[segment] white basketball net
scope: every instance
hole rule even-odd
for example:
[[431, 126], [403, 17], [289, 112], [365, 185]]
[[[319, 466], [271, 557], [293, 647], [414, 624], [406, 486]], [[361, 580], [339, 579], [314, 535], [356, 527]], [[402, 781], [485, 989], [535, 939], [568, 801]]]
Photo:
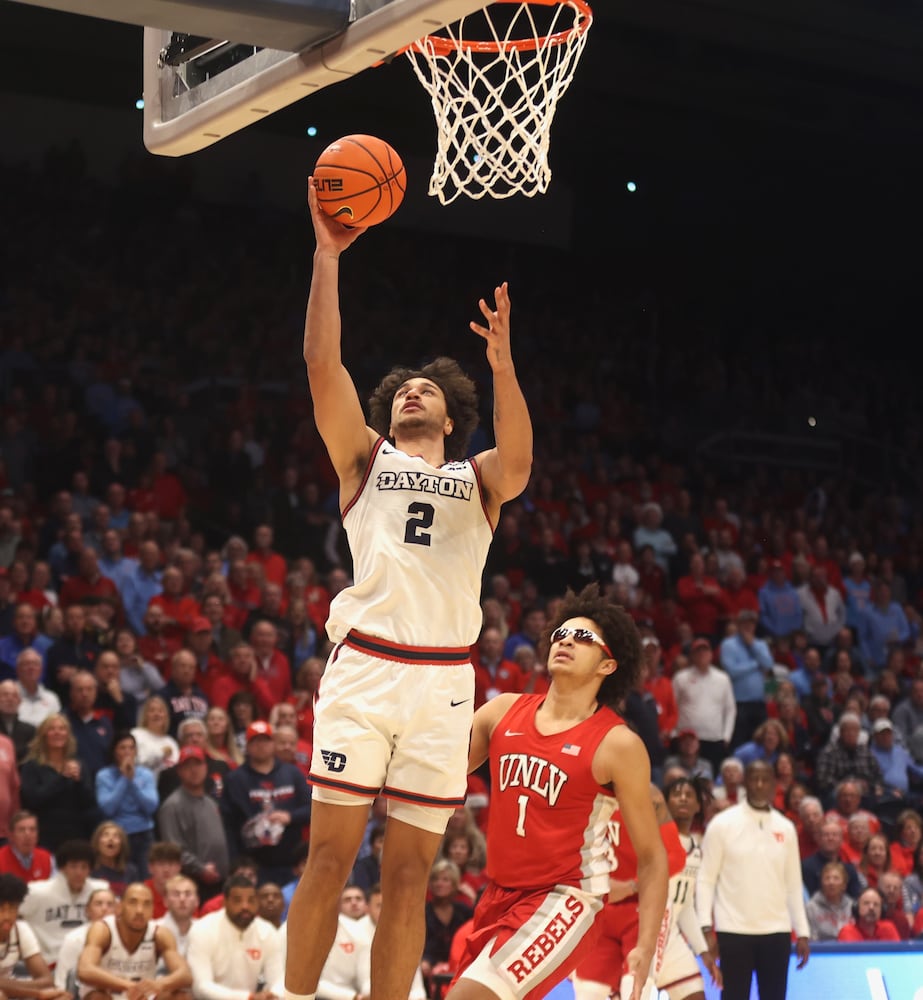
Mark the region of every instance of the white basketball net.
[[551, 125], [560, 97], [566, 92], [586, 43], [591, 17], [585, 4], [539, 0], [511, 3], [503, 0], [444, 29], [445, 35], [428, 35], [405, 50], [417, 76], [430, 96], [437, 127], [437, 152], [428, 192], [446, 206], [462, 194], [476, 200], [488, 195], [501, 200], [520, 193], [530, 197], [548, 190], [551, 174], [548, 158]]

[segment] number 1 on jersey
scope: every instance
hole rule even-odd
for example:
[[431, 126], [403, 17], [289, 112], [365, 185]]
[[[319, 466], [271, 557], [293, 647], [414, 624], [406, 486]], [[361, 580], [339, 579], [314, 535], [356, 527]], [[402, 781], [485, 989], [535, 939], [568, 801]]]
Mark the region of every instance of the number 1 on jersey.
[[520, 795], [517, 800], [519, 808], [517, 824], [515, 831], [518, 836], [522, 837], [526, 836], [524, 825], [527, 805], [529, 800], [527, 795]]

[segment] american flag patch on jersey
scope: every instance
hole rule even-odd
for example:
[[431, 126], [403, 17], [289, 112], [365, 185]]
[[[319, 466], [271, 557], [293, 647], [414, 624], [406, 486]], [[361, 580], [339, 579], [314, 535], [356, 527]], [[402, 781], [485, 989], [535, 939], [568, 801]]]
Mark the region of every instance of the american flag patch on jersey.
[[562, 746], [562, 753], [574, 756], [580, 755], [581, 746], [568, 743]]

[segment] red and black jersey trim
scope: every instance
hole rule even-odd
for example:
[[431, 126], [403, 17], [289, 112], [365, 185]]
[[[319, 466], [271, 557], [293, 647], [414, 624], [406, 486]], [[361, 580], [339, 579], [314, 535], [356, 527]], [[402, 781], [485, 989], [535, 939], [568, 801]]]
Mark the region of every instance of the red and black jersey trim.
[[470, 647], [423, 647], [403, 645], [375, 636], [368, 635], [351, 629], [344, 638], [343, 644], [378, 658], [399, 662], [447, 665], [466, 665], [470, 663]]

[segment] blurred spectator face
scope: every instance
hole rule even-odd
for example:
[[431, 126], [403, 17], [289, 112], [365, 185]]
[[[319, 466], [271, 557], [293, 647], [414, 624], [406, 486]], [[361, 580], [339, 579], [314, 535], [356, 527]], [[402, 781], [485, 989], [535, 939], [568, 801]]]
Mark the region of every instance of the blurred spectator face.
[[250, 631], [250, 639], [257, 656], [269, 656], [276, 647], [276, 640], [277, 634], [275, 625], [270, 622], [257, 622]]
[[367, 903], [363, 891], [357, 887], [346, 887], [343, 891], [340, 898], [340, 912], [346, 916], [355, 919], [361, 918], [367, 911]]
[[837, 856], [842, 845], [843, 837], [843, 832], [839, 823], [835, 821], [824, 822], [817, 838], [818, 846], [823, 853], [831, 858]]
[[10, 832], [10, 843], [14, 850], [23, 857], [31, 857], [34, 850], [38, 843], [38, 820], [33, 816], [20, 818]]
[[183, 587], [183, 576], [181, 570], [175, 566], [171, 566], [164, 570], [161, 579], [162, 586], [165, 594], [171, 597], [177, 597], [181, 594]]
[[478, 648], [482, 661], [492, 664], [497, 662], [502, 659], [503, 647], [503, 638], [501, 632], [496, 627], [487, 627], [482, 630], [481, 636], [478, 642]]
[[267, 525], [260, 525], [255, 529], [254, 536], [254, 544], [256, 549], [262, 552], [266, 552], [271, 550], [273, 542], [273, 532], [271, 527]]
[[257, 895], [259, 916], [277, 926], [280, 923], [285, 904], [281, 889], [276, 883], [265, 883], [257, 889]]
[[85, 671], [78, 671], [71, 680], [69, 689], [71, 709], [80, 717], [89, 715], [92, 711], [96, 700], [98, 686], [95, 676]]
[[152, 881], [160, 893], [165, 896], [167, 881], [180, 874], [181, 862], [164, 859], [150, 860], [148, 865]]
[[276, 758], [289, 763], [294, 763], [298, 740], [297, 731], [289, 725], [274, 727], [273, 738]]
[[103, 919], [116, 911], [116, 898], [110, 889], [100, 889], [94, 891], [85, 908], [85, 918], [88, 923]]
[[236, 559], [229, 564], [229, 579], [230, 583], [239, 588], [244, 589], [249, 586], [249, 582], [246, 562], [242, 559]]
[[843, 720], [841, 718], [839, 734], [839, 740], [842, 745], [847, 748], [854, 748], [858, 745], [861, 726], [859, 723], [851, 719]]
[[206, 578], [215, 573], [222, 574], [223, 568], [223, 561], [220, 552], [215, 550], [211, 550], [205, 554], [204, 563], [204, 574]]
[[537, 663], [537, 657], [535, 649], [527, 644], [524, 644], [517, 647], [513, 656], [514, 661], [527, 673], [531, 673], [535, 671]]
[[838, 867], [831, 866], [823, 869], [821, 877], [821, 890], [825, 898], [831, 902], [838, 902], [843, 896], [846, 890], [847, 880], [844, 871]]
[[105, 531], [102, 537], [102, 547], [104, 556], [110, 559], [116, 559], [121, 555], [122, 547], [121, 537], [117, 531], [110, 529]]
[[202, 606], [203, 615], [215, 626], [222, 624], [224, 609], [224, 603], [219, 595], [210, 595], [204, 599]]
[[99, 576], [96, 551], [90, 547], [85, 547], [81, 553], [79, 561], [79, 573], [85, 579], [91, 581], [95, 580]]
[[146, 573], [152, 573], [158, 569], [161, 559], [161, 555], [159, 547], [155, 542], [150, 541], [146, 541], [139, 546], [138, 554], [139, 562], [142, 570]]
[[195, 679], [196, 669], [196, 660], [192, 653], [186, 650], [176, 652], [171, 660], [171, 678], [178, 687], [185, 688], [191, 685]]
[[266, 583], [263, 588], [261, 603], [263, 611], [270, 615], [279, 616], [283, 595], [282, 589], [278, 584], [270, 583]]
[[112, 651], [105, 651], [99, 655], [94, 670], [95, 676], [100, 686], [104, 687], [119, 676], [121, 665], [117, 654]]
[[22, 639], [28, 641], [36, 632], [37, 615], [35, 610], [30, 604], [21, 604], [16, 607], [14, 615], [13, 625], [14, 633]]
[[704, 574], [705, 564], [704, 559], [700, 553], [696, 551], [689, 559], [689, 573], [694, 577], [699, 577]]
[[895, 872], [884, 872], [879, 876], [878, 887], [888, 907], [900, 906], [902, 901], [903, 879], [899, 873]]
[[349, 585], [349, 577], [345, 570], [338, 568], [334, 568], [328, 573], [327, 580], [327, 588], [331, 599], [335, 596]]
[[41, 657], [33, 649], [26, 649], [17, 657], [16, 666], [17, 678], [25, 690], [32, 692], [36, 690], [41, 678], [43, 667]]
[[164, 897], [164, 901], [168, 911], [177, 922], [188, 920], [195, 916], [199, 906], [199, 896], [195, 881], [179, 874], [168, 881]]
[[874, 889], [870, 888], [863, 891], [860, 895], [857, 901], [858, 923], [864, 923], [870, 925], [877, 923], [881, 917], [881, 899], [878, 892]]
[[17, 715], [21, 702], [18, 686], [14, 681], [8, 680], [0, 683], [0, 714], [8, 716], [13, 716]]
[[146, 629], [149, 634], [156, 635], [162, 631], [164, 623], [164, 611], [161, 605], [157, 604], [150, 604], [146, 610], [144, 616], [144, 624]]
[[239, 536], [233, 536], [227, 540], [225, 547], [225, 557], [229, 564], [238, 560], [244, 560], [249, 551], [246, 542]]
[[60, 871], [64, 876], [68, 886], [72, 894], [77, 895], [83, 890], [86, 881], [90, 874], [90, 863], [80, 860], [71, 860], [61, 867]]
[[840, 787], [836, 794], [836, 803], [837, 811], [842, 815], [847, 817], [851, 815], [859, 809], [861, 801], [861, 791], [858, 785], [852, 782], [844, 782]]
[[255, 655], [253, 647], [249, 645], [240, 645], [235, 647], [231, 650], [229, 662], [232, 672], [243, 679], [249, 678], [250, 675], [255, 666]]
[[198, 719], [186, 719], [180, 726], [178, 730], [178, 742], [181, 747], [190, 746], [196, 746], [204, 748], [207, 740], [207, 735], [205, 723]]
[[87, 615], [82, 604], [73, 604], [64, 611], [64, 628], [68, 635], [75, 639], [81, 639], [87, 623]]
[[124, 506], [126, 493], [124, 487], [119, 483], [113, 483], [109, 485], [106, 494], [106, 501], [111, 510], [121, 511], [122, 507]]
[[318, 657], [310, 657], [302, 663], [296, 676], [295, 687], [299, 690], [311, 692], [316, 692], [318, 688], [325, 669], [325, 661]]
[[283, 702], [276, 705], [271, 718], [271, 724], [275, 727], [282, 727], [289, 726], [295, 728], [297, 727], [297, 712], [294, 705], [290, 703]]
[[247, 887], [233, 886], [225, 898], [225, 912], [228, 919], [240, 930], [245, 930], [253, 921], [258, 914], [258, 903], [256, 887]]

